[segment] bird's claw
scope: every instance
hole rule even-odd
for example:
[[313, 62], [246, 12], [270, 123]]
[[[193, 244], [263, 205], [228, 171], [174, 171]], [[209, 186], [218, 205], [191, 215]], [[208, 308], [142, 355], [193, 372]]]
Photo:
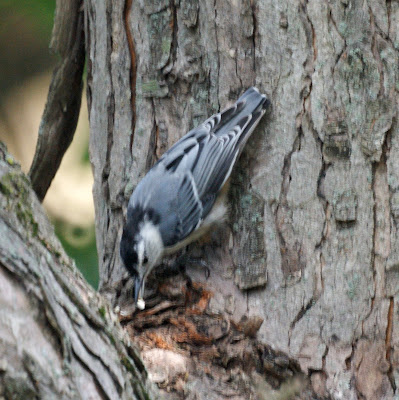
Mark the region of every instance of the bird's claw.
[[185, 271], [186, 264], [196, 265], [204, 268], [206, 272], [205, 271], [205, 276], [207, 280], [210, 276], [210, 270], [209, 266], [207, 262], [200, 258], [194, 258], [190, 257], [185, 254], [184, 255], [179, 257], [176, 261], [176, 263], [180, 268], [181, 271], [183, 267]]

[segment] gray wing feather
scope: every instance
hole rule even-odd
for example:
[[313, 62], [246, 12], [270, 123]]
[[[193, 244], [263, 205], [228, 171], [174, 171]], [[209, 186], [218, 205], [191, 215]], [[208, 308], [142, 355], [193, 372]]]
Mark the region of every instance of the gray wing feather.
[[198, 225], [201, 220], [202, 216], [203, 210], [202, 204], [198, 197], [193, 179], [188, 173], [184, 178], [178, 194], [178, 214], [180, 219], [179, 224], [180, 231], [179, 240], [183, 239], [191, 233]]
[[139, 184], [132, 196], [131, 202], [144, 204], [156, 210], [161, 210], [162, 220], [160, 224], [160, 230], [165, 246], [172, 246], [182, 240], [198, 227], [209, 212], [219, 191], [230, 175], [235, 162], [250, 135], [264, 113], [268, 102], [266, 96], [262, 95], [254, 88], [250, 88], [243, 94], [233, 106], [211, 117], [198, 127], [189, 132], [165, 153]]

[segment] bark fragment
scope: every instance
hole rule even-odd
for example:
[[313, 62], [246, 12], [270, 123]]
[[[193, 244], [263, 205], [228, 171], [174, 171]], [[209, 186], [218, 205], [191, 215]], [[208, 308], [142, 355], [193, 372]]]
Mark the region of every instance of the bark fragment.
[[[314, 394], [310, 388], [308, 380], [299, 371], [299, 366], [285, 354], [274, 350], [256, 339], [256, 334], [264, 320], [256, 316], [246, 317], [236, 322], [228, 314], [213, 313], [209, 305], [213, 294], [206, 291], [202, 285], [192, 284], [180, 275], [163, 280], [161, 285], [171, 287], [162, 293], [155, 291], [154, 307], [143, 311], [137, 311], [129, 317], [123, 316], [122, 320], [133, 342], [137, 344], [141, 350], [152, 380], [157, 383], [165, 398], [190, 398], [194, 396], [200, 399], [226, 399], [234, 396], [238, 399], [247, 399], [257, 395], [261, 398], [273, 398], [268, 396], [283, 396], [284, 392], [292, 393], [290, 398], [303, 399], [311, 399]], [[169, 297], [171, 293], [174, 293], [173, 300]]]

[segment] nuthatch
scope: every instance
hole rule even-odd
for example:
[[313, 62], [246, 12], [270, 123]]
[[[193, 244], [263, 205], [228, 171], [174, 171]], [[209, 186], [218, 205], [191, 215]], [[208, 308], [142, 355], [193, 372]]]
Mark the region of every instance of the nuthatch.
[[251, 134], [265, 112], [269, 102], [266, 96], [259, 93], [256, 88], [251, 87], [240, 97], [234, 105], [208, 119], [198, 127], [190, 131], [168, 150], [163, 155], [139, 183], [130, 198], [127, 210], [127, 219], [124, 227], [120, 245], [120, 254], [125, 266], [134, 279], [135, 299], [138, 308], [144, 309], [145, 305], [143, 298], [145, 282], [148, 275], [164, 256], [173, 253], [197, 239], [216, 222], [222, 220], [227, 210], [224, 201], [226, 197], [221, 194], [236, 161]]

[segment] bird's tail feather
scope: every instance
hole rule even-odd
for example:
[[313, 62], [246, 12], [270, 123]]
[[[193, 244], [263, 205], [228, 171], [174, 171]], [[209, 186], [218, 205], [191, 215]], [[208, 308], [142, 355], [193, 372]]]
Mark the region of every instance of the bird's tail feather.
[[236, 126], [240, 126], [240, 136], [238, 143], [244, 142], [244, 144], [266, 110], [270, 103], [266, 96], [258, 91], [254, 86], [245, 91], [233, 106], [230, 107], [220, 113], [220, 118], [214, 131], [216, 136], [222, 136], [233, 130]]
[[215, 128], [214, 133], [218, 136], [222, 136], [232, 131], [236, 127], [240, 128], [237, 132], [240, 136], [237, 141], [237, 145], [242, 149], [249, 137], [265, 112], [270, 103], [265, 94], [260, 94], [257, 88], [252, 87], [246, 90], [233, 106], [225, 110], [220, 113], [220, 120]]

